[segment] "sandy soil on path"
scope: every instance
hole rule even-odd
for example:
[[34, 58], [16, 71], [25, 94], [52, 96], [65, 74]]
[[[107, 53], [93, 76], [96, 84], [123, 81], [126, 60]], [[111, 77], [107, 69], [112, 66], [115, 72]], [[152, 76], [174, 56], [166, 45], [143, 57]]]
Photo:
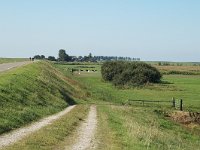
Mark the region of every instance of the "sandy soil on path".
[[10, 133], [6, 134], [0, 136], [0, 149], [4, 147], [12, 144], [22, 139], [26, 136], [50, 124], [54, 121], [58, 119], [72, 110], [75, 106], [74, 104], [74, 106], [70, 106], [68, 107], [64, 110], [56, 114], [43, 119], [27, 127], [21, 128], [14, 131]]
[[[95, 134], [97, 126], [97, 117], [96, 106], [92, 106], [91, 105], [90, 110], [88, 117], [85, 121], [80, 127], [77, 132], [80, 134], [78, 134], [79, 138], [78, 136], [76, 143], [73, 145], [71, 149], [74, 150], [85, 150], [94, 149], [96, 148], [96, 144], [97, 144], [95, 141]], [[66, 147], [66, 150], [70, 149]]]

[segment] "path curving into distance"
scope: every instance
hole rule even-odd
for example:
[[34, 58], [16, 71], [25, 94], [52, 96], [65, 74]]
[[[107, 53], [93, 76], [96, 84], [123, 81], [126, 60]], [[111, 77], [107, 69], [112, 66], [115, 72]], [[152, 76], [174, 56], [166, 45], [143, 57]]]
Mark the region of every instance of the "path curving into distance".
[[14, 68], [18, 67], [31, 63], [30, 61], [26, 61], [22, 62], [18, 62], [10, 63], [6, 63], [0, 64], [0, 72], [3, 72], [11, 69]]
[[0, 136], [0, 149], [4, 147], [8, 146], [15, 143], [16, 142], [22, 139], [26, 136], [50, 124], [54, 121], [58, 119], [66, 114], [72, 110], [76, 105], [75, 105], [67, 107], [65, 110], [64, 110], [56, 114], [43, 119], [27, 127], [24, 127], [11, 132], [12, 133], [5, 134]]
[[92, 105], [90, 108], [89, 114], [87, 119], [82, 124], [78, 130], [78, 137], [76, 143], [72, 146], [72, 150], [84, 150], [95, 149], [96, 144], [95, 139], [95, 134], [97, 126], [97, 115], [96, 106]]

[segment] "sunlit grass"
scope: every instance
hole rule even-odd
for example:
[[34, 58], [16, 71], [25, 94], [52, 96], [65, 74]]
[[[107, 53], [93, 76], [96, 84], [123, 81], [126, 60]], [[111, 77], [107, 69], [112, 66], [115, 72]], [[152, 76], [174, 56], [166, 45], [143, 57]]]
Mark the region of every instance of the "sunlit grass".
[[122, 145], [123, 149], [153, 149], [151, 150], [158, 149], [175, 149], [180, 150], [187, 149], [185, 150], [194, 149], [199, 149], [200, 145], [199, 141], [200, 137], [191, 133], [190, 131], [171, 121], [166, 119], [162, 116], [155, 113], [154, 110], [158, 108], [131, 107], [123, 106], [111, 106], [100, 106], [100, 113], [107, 115], [107, 120], [110, 128], [116, 136], [118, 144]]
[[122, 105], [129, 99], [136, 100], [140, 99], [143, 100], [158, 100], [162, 101], [167, 100], [171, 100], [173, 96], [178, 100], [183, 99], [184, 103], [184, 110], [186, 111], [190, 110], [195, 111], [200, 111], [200, 97], [198, 89], [200, 89], [200, 80], [199, 76], [185, 75], [165, 75], [162, 80], [162, 84], [150, 84], [142, 87], [134, 88], [127, 88], [121, 89], [112, 85], [112, 84], [102, 80], [100, 73], [89, 73], [85, 72], [81, 75], [76, 73], [72, 74], [67, 70], [68, 66], [66, 65], [58, 65], [58, 67], [68, 76], [78, 81], [85, 86], [84, 90], [90, 93], [89, 99], [98, 105], [98, 114], [99, 134], [97, 138], [100, 143], [99, 149], [153, 149], [175, 149], [179, 150], [186, 149], [199, 149], [200, 145], [199, 144], [200, 137], [196, 131], [199, 129], [189, 129], [180, 124], [174, 122], [158, 112], [175, 111], [172, 107], [172, 103], [146, 104], [143, 106], [140, 104], [134, 104], [126, 106]]

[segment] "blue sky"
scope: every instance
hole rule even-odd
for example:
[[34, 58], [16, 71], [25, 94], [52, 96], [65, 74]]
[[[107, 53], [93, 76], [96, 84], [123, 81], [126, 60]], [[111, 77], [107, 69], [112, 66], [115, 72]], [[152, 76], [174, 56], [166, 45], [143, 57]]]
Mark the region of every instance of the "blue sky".
[[125, 56], [138, 57], [144, 60], [182, 61], [199, 61], [200, 55], [200, 0], [110, 0], [6, 0], [0, 2], [0, 57], [28, 57], [36, 54], [53, 55], [57, 57], [57, 53], [60, 48], [65, 49], [71, 55], [86, 55], [90, 52], [94, 55]]

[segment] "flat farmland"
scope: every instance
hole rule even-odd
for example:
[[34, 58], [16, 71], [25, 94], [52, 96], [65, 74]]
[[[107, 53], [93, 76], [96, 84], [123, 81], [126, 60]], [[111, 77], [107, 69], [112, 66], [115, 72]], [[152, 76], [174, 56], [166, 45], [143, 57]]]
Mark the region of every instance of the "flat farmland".
[[[180, 99], [183, 99], [183, 106], [184, 112], [192, 111], [197, 113], [200, 109], [200, 95], [199, 91], [200, 87], [200, 75], [183, 75], [179, 74], [169, 75], [163, 75], [162, 82], [158, 84], [149, 84], [141, 87], [129, 88], [122, 88], [116, 87], [110, 83], [103, 81], [101, 75], [101, 65], [87, 65], [83, 67], [80, 65], [62, 65], [56, 64], [56, 66], [68, 76], [78, 81], [85, 86], [84, 90], [89, 92], [87, 102], [92, 103], [97, 105], [98, 115], [98, 134], [97, 138], [100, 144], [100, 149], [154, 149], [180, 149], [178, 150], [187, 149], [199, 149], [200, 131], [200, 126], [196, 124], [182, 124], [175, 121], [167, 115], [173, 112], [178, 112]], [[172, 97], [176, 98], [177, 105], [176, 109], [172, 108], [172, 103], [150, 103], [142, 105], [141, 103], [133, 103], [126, 105], [127, 100], [148, 100], [171, 101]], [[85, 71], [79, 73], [79, 71], [71, 72], [71, 68], [78, 68]], [[97, 72], [86, 71], [91, 68], [98, 70]], [[184, 67], [180, 66], [179, 71]]]
[[200, 75], [200, 67], [199, 65], [193, 66], [195, 65], [191, 66], [187, 65], [188, 66], [162, 66], [154, 65], [154, 67], [155, 67], [159, 70], [164, 74], [173, 74], [188, 75]]
[[[106, 82], [101, 79], [101, 65], [87, 65], [81, 69], [81, 65], [63, 65], [59, 67], [64, 69], [69, 75], [72, 68], [77, 68], [83, 70], [82, 72], [76, 71], [71, 76], [75, 78], [87, 86], [88, 90], [98, 99], [108, 102], [125, 103], [128, 99], [135, 100], [171, 100], [173, 96], [178, 101], [183, 98], [184, 104], [184, 108], [187, 110], [192, 110], [196, 111], [200, 110], [200, 91], [199, 93], [200, 85], [200, 75], [183, 75], [179, 74], [169, 75], [163, 75], [162, 82], [161, 84], [152, 84], [146, 85], [142, 87], [131, 88], [127, 88], [123, 89], [115, 87], [110, 83]], [[157, 69], [161, 70], [164, 68], [167, 70], [175, 69], [180, 71], [181, 70], [187, 71], [194, 70], [199, 70], [199, 66], [185, 66], [163, 66]], [[89, 69], [96, 69], [96, 72], [88, 72]]]
[[[148, 150], [163, 149], [188, 150], [193, 149], [198, 150], [200, 146], [200, 125], [196, 117], [197, 121], [188, 122], [185, 114], [190, 114], [187, 112], [192, 112], [196, 114], [200, 109], [199, 93], [200, 83], [199, 75], [187, 75], [177, 74], [163, 75], [162, 82], [155, 84], [148, 84], [138, 87], [119, 87], [103, 80], [101, 74], [101, 65], [89, 63], [81, 64], [63, 64], [46, 62], [40, 61], [41, 62], [31, 64], [18, 69], [6, 72], [1, 75], [1, 86], [2, 92], [0, 96], [3, 98], [3, 109], [1, 109], [2, 116], [1, 121], [2, 133], [5, 133], [16, 128], [20, 128], [28, 124], [41, 118], [62, 110], [68, 105], [77, 104], [73, 110], [59, 118], [50, 124], [26, 136], [26, 138], [20, 140], [4, 149], [75, 149], [83, 145], [88, 146], [93, 149], [102, 149], [119, 150], [124, 149], [131, 150], [150, 149]], [[8, 102], [6, 96], [8, 92], [19, 91], [23, 94], [25, 90], [31, 92], [24, 95], [27, 101], [20, 101], [25, 99], [12, 94]], [[130, 100], [156, 100], [161, 102], [143, 104], [139, 102], [127, 102]], [[183, 99], [183, 111], [179, 111], [179, 105], [180, 99]], [[176, 108], [172, 108], [172, 97], [176, 98]], [[36, 91], [33, 98], [28, 95], [33, 94], [32, 90]], [[15, 84], [10, 84], [17, 78]], [[161, 103], [166, 100], [171, 102]], [[20, 125], [18, 120], [22, 120]], [[24, 85], [21, 83], [29, 83]], [[15, 107], [17, 102], [18, 107]]]

